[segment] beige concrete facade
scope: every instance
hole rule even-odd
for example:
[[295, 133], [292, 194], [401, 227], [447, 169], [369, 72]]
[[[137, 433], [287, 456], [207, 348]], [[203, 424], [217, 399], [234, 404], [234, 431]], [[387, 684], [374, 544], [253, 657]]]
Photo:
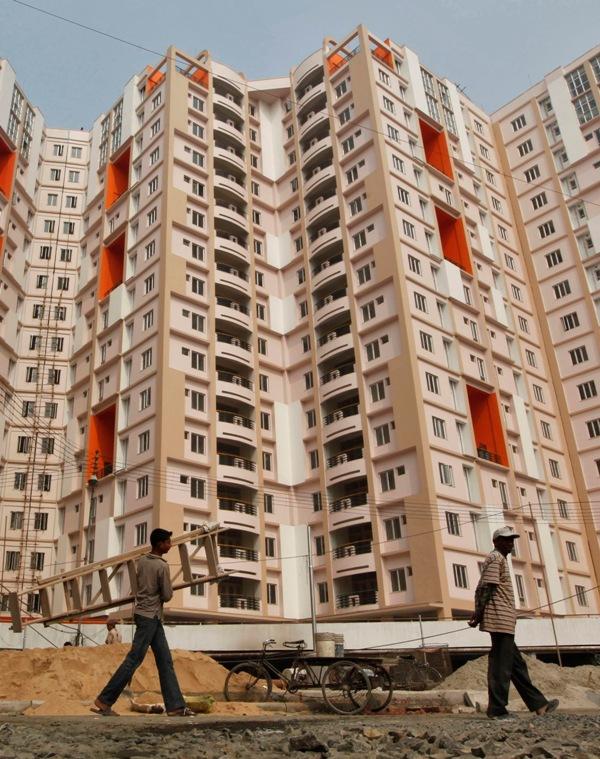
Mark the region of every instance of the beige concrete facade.
[[[22, 151], [23, 124], [10, 121], [16, 83], [5, 60], [0, 70], [0, 136], [16, 158], [11, 185], [0, 185], [0, 233], [3, 237], [0, 342], [5, 409], [0, 426], [0, 499], [5, 587], [26, 586], [38, 574], [51, 574], [142, 545], [158, 523], [178, 533], [206, 520], [223, 524], [219, 558], [236, 575], [222, 584], [180, 592], [171, 605], [172, 616], [214, 619], [304, 619], [309, 613], [307, 554], [311, 550], [317, 615], [324, 620], [467, 616], [479, 568], [496, 527], [508, 521], [522, 532], [512, 564], [520, 609], [561, 614], [597, 613], [598, 544], [588, 490], [597, 486], [569, 396], [547, 302], [519, 186], [511, 180], [511, 142], [505, 132], [515, 105], [491, 119], [447, 81], [424, 69], [415, 53], [360, 28], [343, 41], [329, 40], [282, 78], [252, 82], [203, 53], [193, 58], [171, 47], [161, 64], [130, 79], [114, 105], [86, 133], [44, 129], [39, 112], [29, 161]], [[598, 352], [598, 305], [587, 301], [590, 354]], [[31, 524], [38, 512], [48, 514], [46, 529], [34, 531]], [[54, 452], [41, 457], [42, 438], [55, 437]], [[44, 318], [32, 322], [34, 305], [45, 302]], [[52, 422], [42, 416], [47, 403], [57, 403]], [[61, 371], [58, 383], [48, 386], [49, 369]], [[37, 406], [21, 416], [27, 399], [37, 400]], [[125, 591], [126, 578], [115, 577], [115, 587]], [[96, 593], [83, 579], [84, 596]]]

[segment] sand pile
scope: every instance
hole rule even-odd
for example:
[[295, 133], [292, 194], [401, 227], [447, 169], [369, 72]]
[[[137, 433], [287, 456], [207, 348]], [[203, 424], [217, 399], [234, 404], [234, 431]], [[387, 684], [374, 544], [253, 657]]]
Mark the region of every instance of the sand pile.
[[[118, 666], [129, 649], [127, 644], [84, 648], [70, 647], [54, 649], [34, 649], [23, 651], [0, 651], [0, 670], [3, 674], [0, 683], [0, 700], [40, 700], [46, 702], [34, 713], [39, 714], [74, 714], [87, 713], [87, 706], [98, 694]], [[221, 700], [227, 669], [207, 655], [176, 649], [173, 653], [176, 672], [184, 694], [210, 694]], [[160, 694], [160, 686], [153, 657], [150, 651], [133, 678], [131, 689], [134, 693]], [[128, 708], [128, 701], [121, 699], [118, 705], [122, 712]], [[162, 701], [158, 695], [149, 701]]]
[[[577, 686], [600, 692], [600, 667], [591, 665], [560, 668], [557, 664], [543, 662], [538, 659], [529, 656], [525, 656], [529, 672], [533, 683], [545, 693], [559, 693], [564, 690], [565, 685]], [[442, 684], [442, 688], [457, 689], [487, 690], [487, 678], [488, 656], [482, 656], [465, 664], [448, 677]], [[518, 697], [512, 685], [510, 698]]]

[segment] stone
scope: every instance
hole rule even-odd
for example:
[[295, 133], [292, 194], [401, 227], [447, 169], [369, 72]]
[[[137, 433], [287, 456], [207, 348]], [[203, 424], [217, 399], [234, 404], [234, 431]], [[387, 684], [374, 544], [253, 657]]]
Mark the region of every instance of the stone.
[[368, 727], [364, 727], [362, 731], [363, 736], [371, 740], [382, 738], [385, 735], [382, 731], [375, 728]]
[[484, 746], [478, 745], [480, 746], [471, 747], [471, 754], [476, 757], [478, 757], [481, 759], [486, 756], [486, 753], [483, 747]]
[[319, 739], [317, 737], [314, 733], [304, 733], [298, 736], [292, 736], [289, 740], [289, 749], [301, 752], [317, 752], [326, 753], [329, 751], [329, 747]]

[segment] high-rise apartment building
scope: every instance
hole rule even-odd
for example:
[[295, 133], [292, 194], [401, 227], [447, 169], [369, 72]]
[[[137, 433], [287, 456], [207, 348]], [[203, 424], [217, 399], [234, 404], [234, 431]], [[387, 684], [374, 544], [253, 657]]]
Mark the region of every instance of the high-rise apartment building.
[[[523, 129], [535, 130], [536, 149], [551, 156], [545, 118], [536, 108], [546, 84], [493, 120], [447, 81], [424, 68], [414, 52], [359, 28], [343, 42], [329, 40], [285, 77], [252, 82], [203, 53], [194, 59], [171, 47], [162, 62], [130, 80], [113, 106], [86, 132], [50, 130], [26, 100], [6, 61], [0, 67], [1, 378], [4, 401], [0, 430], [0, 515], [3, 537], [2, 586], [10, 588], [145, 544], [154, 525], [181, 532], [205, 521], [220, 521], [220, 560], [235, 573], [223, 583], [180, 592], [170, 607], [173, 616], [220, 619], [296, 619], [308, 616], [307, 554], [311, 550], [316, 611], [321, 620], [465, 616], [472, 607], [473, 589], [494, 528], [508, 521], [522, 532], [512, 564], [519, 608], [564, 613], [597, 612], [598, 541], [587, 491], [599, 484], [593, 449], [581, 426], [594, 423], [592, 390], [580, 419], [574, 395], [598, 368], [598, 309], [576, 236], [564, 244], [562, 267], [570, 266], [591, 368], [580, 380], [562, 372], [572, 339], [551, 330], [567, 309], [545, 302], [548, 274], [535, 265], [551, 249], [529, 233], [541, 226], [517, 177], [510, 123], [527, 107]], [[598, 146], [572, 128], [578, 104], [549, 93], [573, 140], [586, 147], [586, 171], [576, 179], [595, 203], [592, 169]], [[549, 159], [543, 176], [560, 191], [549, 203], [572, 207]], [[587, 93], [597, 102], [596, 70], [586, 57]], [[81, 591], [90, 600], [98, 590], [84, 580]], [[129, 579], [116, 575], [115, 587], [123, 591]], [[207, 567], [193, 559], [198, 576]]]

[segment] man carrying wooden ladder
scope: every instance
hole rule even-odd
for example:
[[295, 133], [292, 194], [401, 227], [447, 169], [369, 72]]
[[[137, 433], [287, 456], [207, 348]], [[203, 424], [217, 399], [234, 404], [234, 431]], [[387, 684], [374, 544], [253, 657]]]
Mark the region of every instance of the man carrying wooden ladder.
[[124, 660], [95, 701], [95, 707], [92, 711], [103, 716], [117, 716], [112, 707], [133, 676], [137, 668], [142, 664], [149, 647], [152, 648], [159, 675], [160, 685], [168, 716], [193, 716], [193, 712], [186, 707], [176, 675], [172, 658], [162, 623], [163, 615], [163, 604], [172, 598], [173, 591], [167, 562], [162, 558], [171, 548], [171, 540], [172, 532], [156, 527], [150, 535], [151, 552], [141, 557], [137, 562], [136, 575], [137, 579], [134, 612], [135, 632], [131, 648]]

